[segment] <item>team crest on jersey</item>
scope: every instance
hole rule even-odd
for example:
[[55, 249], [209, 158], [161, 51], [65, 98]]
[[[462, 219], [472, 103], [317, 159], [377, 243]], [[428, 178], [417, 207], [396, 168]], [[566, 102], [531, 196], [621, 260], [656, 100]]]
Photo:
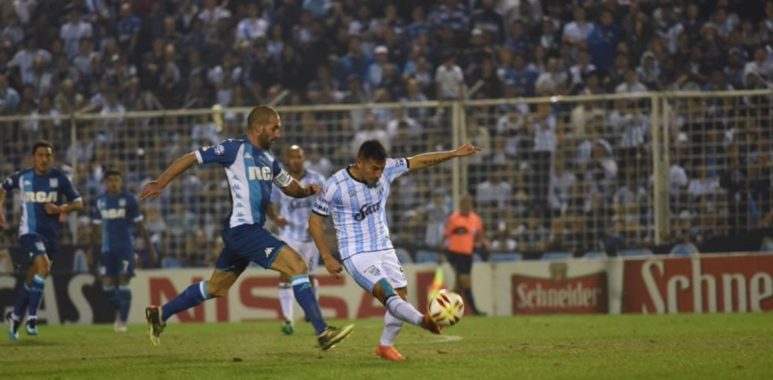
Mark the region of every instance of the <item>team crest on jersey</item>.
[[126, 199], [120, 199], [119, 202], [119, 206], [121, 207], [125, 207], [126, 205]]
[[51, 178], [49, 184], [51, 188], [57, 188], [58, 186], [58, 178]]
[[218, 156], [222, 156], [224, 154], [225, 150], [224, 146], [222, 144], [218, 144], [220, 145], [215, 146], [214, 150], [214, 154]]
[[265, 249], [264, 252], [267, 258], [268, 257], [269, 257], [273, 251], [274, 249], [274, 247], [269, 247]]

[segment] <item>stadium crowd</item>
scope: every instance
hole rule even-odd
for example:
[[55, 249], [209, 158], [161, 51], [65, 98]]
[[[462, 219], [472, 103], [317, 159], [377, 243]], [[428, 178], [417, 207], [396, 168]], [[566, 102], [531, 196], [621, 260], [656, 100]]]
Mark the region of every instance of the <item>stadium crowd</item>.
[[[133, 111], [241, 107], [281, 99], [287, 105], [500, 98], [655, 91], [769, 89], [773, 80], [773, 1], [703, 0], [636, 1], [484, 0], [475, 1], [233, 0], [17, 0], [0, 2], [0, 114], [63, 116], [77, 111], [113, 115]], [[649, 138], [649, 106], [636, 102], [596, 104], [582, 103], [565, 110], [548, 105], [499, 107], [492, 112], [468, 113], [468, 134], [490, 154], [471, 164], [470, 187], [494, 242], [501, 251], [617, 250], [628, 239], [640, 245], [652, 244], [651, 163], [646, 162]], [[697, 244], [709, 235], [729, 234], [733, 226], [718, 220], [695, 222], [735, 203], [735, 217], [748, 219], [754, 202], [755, 217], [770, 224], [771, 150], [770, 105], [745, 104], [752, 116], [745, 126], [711, 124], [729, 115], [715, 115], [715, 108], [696, 103], [679, 124], [670, 172], [672, 223], [680, 231], [669, 239]], [[165, 235], [155, 241], [179, 241], [174, 251], [201, 252], [180, 257], [184, 265], [204, 264], [212, 255], [218, 222], [193, 206], [196, 202], [177, 203], [170, 207], [148, 208], [148, 226]], [[432, 116], [412, 108], [407, 115], [376, 111], [338, 119], [337, 137], [348, 134], [353, 146], [367, 138], [380, 138], [396, 154], [425, 137]], [[86, 164], [78, 167], [81, 191], [97, 194], [100, 184], [92, 165], [106, 155], [94, 141], [121, 142], [111, 134], [82, 135], [80, 146], [58, 146], [75, 150]], [[193, 131], [181, 141], [155, 141], [170, 157], [201, 142], [214, 143], [221, 134], [193, 119]], [[451, 207], [437, 190], [417, 218], [406, 219], [404, 226], [441, 223]], [[327, 174], [351, 158], [351, 148], [309, 152], [312, 166]], [[216, 190], [217, 177], [191, 178], [178, 190], [185, 200]], [[313, 113], [298, 113], [296, 122], [308, 129], [304, 143], [325, 141]], [[136, 184], [159, 171], [163, 163], [147, 163], [140, 168], [126, 166], [127, 182]], [[67, 141], [68, 136], [44, 133], [38, 122], [30, 122], [16, 133], [40, 133], [52, 140]], [[437, 245], [442, 226], [426, 226], [426, 245]], [[694, 159], [715, 155], [714, 146], [721, 146], [721, 162]], [[206, 204], [215, 211], [230, 200], [219, 198]], [[22, 157], [25, 147], [2, 153], [6, 157]], [[717, 206], [712, 197], [732, 199]], [[556, 149], [569, 140], [573, 149]], [[573, 212], [596, 216], [581, 219]], [[696, 224], [713, 226], [702, 231]]]

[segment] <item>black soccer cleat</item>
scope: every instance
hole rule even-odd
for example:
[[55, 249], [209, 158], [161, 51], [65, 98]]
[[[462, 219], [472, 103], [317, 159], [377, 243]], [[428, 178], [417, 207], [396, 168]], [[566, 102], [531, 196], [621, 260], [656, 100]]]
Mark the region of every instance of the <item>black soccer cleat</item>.
[[153, 346], [160, 346], [160, 336], [164, 329], [166, 325], [165, 321], [163, 321], [162, 316], [161, 308], [157, 306], [148, 306], [145, 311], [146, 316], [146, 320], [148, 324], [148, 331], [149, 337]]
[[335, 347], [335, 345], [343, 340], [350, 335], [353, 330], [354, 325], [351, 324], [340, 328], [329, 326], [318, 336], [318, 341], [320, 346], [323, 350], [327, 350], [331, 348]]

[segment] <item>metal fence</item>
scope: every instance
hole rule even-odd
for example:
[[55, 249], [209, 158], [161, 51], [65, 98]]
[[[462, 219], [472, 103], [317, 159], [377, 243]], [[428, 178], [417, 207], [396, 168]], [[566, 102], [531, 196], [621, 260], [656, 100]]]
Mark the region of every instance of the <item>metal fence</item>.
[[[277, 153], [287, 144], [297, 144], [305, 148], [308, 166], [328, 176], [352, 161], [357, 144], [372, 137], [382, 141], [392, 156], [408, 156], [432, 150], [449, 149], [469, 140], [484, 149], [475, 157], [451, 162], [397, 179], [388, 206], [392, 239], [400, 247], [438, 249], [445, 219], [464, 192], [472, 195], [496, 251], [531, 253], [551, 251], [582, 252], [637, 247], [730, 234], [771, 223], [771, 187], [773, 183], [771, 91], [705, 93], [664, 93], [438, 102], [279, 107], [285, 130], [274, 149]], [[193, 149], [243, 134], [247, 109], [180, 110], [164, 112], [110, 113], [108, 106], [100, 114], [40, 115], [0, 118], [0, 176], [30, 166], [30, 149], [36, 140], [44, 138], [54, 142], [56, 159], [72, 176], [89, 210], [96, 196], [103, 190], [102, 175], [108, 168], [122, 171], [128, 189], [138, 192], [143, 182], [158, 175], [174, 158]], [[200, 166], [177, 179], [158, 200], [143, 204], [147, 225], [161, 253], [187, 266], [208, 263], [219, 251], [219, 226], [230, 210], [230, 201], [221, 168]], [[89, 242], [89, 211], [69, 216], [64, 242]], [[8, 221], [19, 222], [18, 193], [4, 205]], [[0, 246], [13, 244], [15, 237], [9, 232], [0, 239]]]

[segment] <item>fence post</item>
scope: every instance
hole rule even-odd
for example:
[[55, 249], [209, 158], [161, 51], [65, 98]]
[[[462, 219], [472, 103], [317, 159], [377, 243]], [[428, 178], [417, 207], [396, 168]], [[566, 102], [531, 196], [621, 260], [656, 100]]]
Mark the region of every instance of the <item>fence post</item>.
[[[467, 166], [465, 161], [456, 159], [458, 160], [452, 160], [452, 197], [454, 209], [458, 209], [461, 195], [467, 187]], [[462, 142], [466, 140], [465, 113], [462, 101], [455, 101], [451, 103], [452, 107], [452, 145], [451, 149], [458, 147]]]
[[659, 245], [664, 243], [668, 238], [670, 228], [669, 203], [669, 158], [669, 111], [668, 104], [663, 94], [658, 93], [651, 95], [652, 109], [650, 123], [652, 139], [653, 181], [654, 239], [655, 244]]
[[[78, 142], [77, 129], [77, 113], [70, 113], [70, 142], [71, 146], [77, 146]], [[78, 149], [73, 149], [70, 158], [72, 165], [72, 169], [71, 180], [73, 185], [77, 184], [78, 178]], [[72, 240], [73, 244], [78, 244], [78, 228], [77, 217], [75, 218], [70, 218], [70, 222], [72, 225], [70, 229], [72, 236]], [[87, 210], [88, 205], [84, 204], [84, 210]], [[79, 190], [84, 192], [84, 189]]]

